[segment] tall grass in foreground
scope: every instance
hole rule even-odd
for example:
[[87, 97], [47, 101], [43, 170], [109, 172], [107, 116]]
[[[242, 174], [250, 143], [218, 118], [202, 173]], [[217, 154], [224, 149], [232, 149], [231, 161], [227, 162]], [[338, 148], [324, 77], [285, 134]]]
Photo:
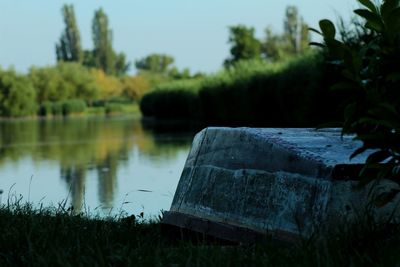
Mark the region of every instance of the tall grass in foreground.
[[1, 206], [0, 211], [0, 266], [400, 266], [400, 228], [398, 223], [378, 223], [366, 215], [354, 223], [342, 223], [329, 235], [317, 235], [294, 246], [283, 246], [273, 243], [229, 246], [203, 242], [195, 243], [169, 239], [164, 235], [159, 222], [138, 222], [133, 216], [124, 218], [118, 217], [102, 220], [94, 218], [90, 219], [82, 215], [71, 215], [71, 212], [63, 208], [34, 208], [29, 204], [22, 204], [18, 201]]

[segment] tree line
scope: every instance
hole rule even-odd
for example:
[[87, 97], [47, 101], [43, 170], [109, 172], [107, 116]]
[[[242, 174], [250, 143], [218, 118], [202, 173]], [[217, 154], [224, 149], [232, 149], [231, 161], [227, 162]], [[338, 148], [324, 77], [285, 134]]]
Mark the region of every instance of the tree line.
[[[301, 54], [309, 49], [310, 35], [308, 31], [308, 26], [300, 15], [297, 6], [288, 6], [285, 11], [284, 30], [283, 34], [275, 34], [270, 26], [265, 31], [266, 37], [262, 40], [258, 40], [255, 36], [255, 31], [253, 27], [249, 27], [242, 25], [231, 26], [229, 29], [230, 56], [224, 62], [224, 66], [228, 67], [241, 60], [267, 59], [274, 62]], [[94, 17], [92, 21], [92, 38], [94, 47], [93, 50], [84, 50], [81, 45], [80, 34], [78, 29], [73, 5], [63, 5], [62, 11], [65, 27], [59, 41], [56, 45], [56, 49], [57, 61], [68, 62], [76, 62], [90, 68], [95, 68], [103, 70], [106, 74], [120, 76], [126, 74], [131, 65], [127, 60], [125, 53], [113, 51], [112, 42], [112, 31], [108, 25], [108, 17], [101, 8], [95, 11]], [[172, 56], [164, 54], [151, 54], [135, 62], [135, 67], [141, 72], [148, 72], [162, 74], [167, 73], [175, 78], [191, 78], [189, 69], [184, 69], [181, 73], [177, 68], [172, 66], [174, 59]]]
[[[82, 48], [80, 34], [77, 24], [74, 9], [74, 5], [63, 5], [62, 11], [63, 19], [65, 24], [65, 28], [61, 35], [59, 42], [56, 45], [56, 56], [58, 62], [75, 62], [87, 67], [99, 69], [108, 75], [123, 76], [128, 72], [132, 64], [127, 61], [126, 54], [122, 52], [116, 52], [112, 45], [113, 32], [109, 27], [109, 20], [102, 8], [95, 11], [92, 21], [92, 32], [93, 50], [87, 50]], [[136, 61], [134, 66], [141, 72], [149, 72], [159, 74], [168, 74], [174, 78], [190, 78], [190, 72], [187, 68], [181, 72], [175, 67], [173, 67], [174, 59], [171, 55], [155, 53]]]
[[265, 30], [265, 37], [262, 41], [255, 37], [255, 28], [243, 25], [231, 26], [229, 29], [229, 37], [228, 41], [231, 47], [230, 50], [230, 55], [224, 62], [224, 66], [228, 67], [233, 65], [240, 60], [266, 60], [271, 62], [275, 62], [283, 60], [302, 54], [310, 49], [309, 45], [310, 41], [310, 35], [308, 30], [308, 26], [300, 15], [297, 6], [288, 6], [285, 11], [284, 26], [284, 30], [282, 34], [275, 34], [270, 26]]
[[[34, 115], [61, 114], [67, 114], [69, 110], [82, 111], [84, 106], [104, 106], [116, 99], [132, 102], [140, 100], [144, 94], [155, 88], [163, 88], [158, 85], [177, 80], [198, 79], [204, 78], [205, 74], [199, 73], [192, 74], [189, 69], [179, 70], [174, 64], [174, 58], [170, 55], [159, 53], [151, 54], [135, 61], [134, 65], [138, 71], [136, 75], [132, 76], [127, 74], [132, 64], [128, 61], [125, 53], [116, 51], [113, 47], [113, 33], [109, 25], [108, 17], [102, 8], [95, 10], [92, 22], [92, 33], [93, 49], [83, 49], [81, 42], [81, 37], [73, 5], [64, 5], [61, 10], [64, 26], [59, 39], [56, 43], [55, 48], [57, 62], [56, 66], [42, 67], [32, 67], [26, 75], [18, 74], [13, 69], [6, 70], [0, 69], [0, 117], [14, 117]], [[302, 53], [307, 50], [305, 44], [309, 37], [304, 30], [306, 26], [296, 7], [288, 6], [284, 20], [285, 30], [283, 34], [273, 34], [271, 28], [266, 29], [266, 36], [264, 40], [258, 40], [254, 35], [254, 28], [242, 25], [232, 26], [229, 30], [230, 56], [223, 62], [226, 68], [234, 67], [239, 61], [253, 59], [275, 62]]]

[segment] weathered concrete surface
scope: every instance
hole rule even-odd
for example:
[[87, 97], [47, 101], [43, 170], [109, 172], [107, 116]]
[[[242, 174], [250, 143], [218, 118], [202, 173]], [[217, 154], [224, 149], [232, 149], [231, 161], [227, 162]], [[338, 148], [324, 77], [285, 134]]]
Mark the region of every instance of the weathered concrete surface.
[[[353, 212], [356, 207], [360, 207], [366, 202], [367, 190], [355, 192], [353, 189], [356, 183], [354, 180], [368, 153], [360, 156], [350, 162], [349, 155], [361, 144], [346, 136], [342, 138], [339, 129], [318, 130], [303, 129], [207, 128], [196, 135], [173, 200], [170, 211], [164, 214], [164, 223], [218, 235], [218, 231], [204, 225], [204, 220], [217, 223], [235, 231], [239, 229], [247, 229], [256, 233], [269, 233], [279, 239], [291, 239], [295, 236], [310, 234], [316, 226], [340, 215]], [[384, 211], [389, 212], [392, 204]]]

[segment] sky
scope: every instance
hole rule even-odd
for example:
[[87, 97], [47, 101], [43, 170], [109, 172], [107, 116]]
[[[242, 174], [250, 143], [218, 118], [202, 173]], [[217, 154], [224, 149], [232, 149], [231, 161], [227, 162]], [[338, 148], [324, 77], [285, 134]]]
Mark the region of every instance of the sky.
[[[0, 66], [4, 68], [13, 67], [19, 72], [26, 73], [32, 65], [43, 67], [56, 64], [55, 47], [64, 28], [61, 10], [63, 4], [73, 4], [84, 49], [92, 49], [91, 24], [95, 10], [101, 7], [108, 16], [110, 28], [113, 32], [113, 46], [116, 51], [125, 53], [129, 61], [133, 62], [152, 53], [165, 53], [171, 55], [175, 58], [175, 65], [180, 69], [189, 68], [192, 73], [200, 71], [208, 74], [219, 70], [225, 58], [229, 57], [228, 30], [229, 26], [241, 24], [254, 27], [256, 31], [256, 36], [260, 38], [264, 37], [264, 31], [267, 26], [271, 26], [276, 33], [282, 32], [285, 8], [289, 5], [296, 5], [301, 15], [309, 26], [318, 28], [318, 20], [325, 18], [337, 21], [338, 16], [349, 18], [354, 8], [358, 6], [356, 0], [299, 0], [295, 1], [285, 0], [130, 0], [76, 0], [72, 1], [48, 0], [0, 0]], [[133, 66], [131, 73], [135, 71]]]

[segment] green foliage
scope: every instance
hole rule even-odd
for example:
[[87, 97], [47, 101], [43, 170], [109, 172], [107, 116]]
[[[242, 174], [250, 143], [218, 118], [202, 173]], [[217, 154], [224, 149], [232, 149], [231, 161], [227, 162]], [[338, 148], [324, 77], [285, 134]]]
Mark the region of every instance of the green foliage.
[[175, 80], [181, 80], [190, 79], [192, 76], [189, 69], [187, 68], [186, 68], [181, 71], [180, 71], [175, 67], [173, 67], [169, 72], [169, 76], [170, 76]]
[[105, 113], [108, 115], [122, 113], [124, 111], [124, 107], [125, 105], [118, 103], [107, 103], [105, 106]]
[[174, 62], [174, 58], [172, 56], [164, 54], [151, 54], [135, 62], [135, 64], [136, 68], [140, 71], [147, 71], [155, 73], [166, 73], [170, 67]]
[[61, 115], [66, 116], [76, 114], [80, 114], [82, 113], [86, 110], [87, 106], [85, 101], [84, 100], [76, 99], [70, 99], [72, 100], [67, 100], [60, 102], [52, 102], [46, 101], [41, 104], [38, 113], [39, 117], [40, 116], [46, 117], [51, 115], [54, 116], [59, 116]]
[[135, 101], [141, 99], [142, 96], [150, 89], [150, 85], [147, 79], [145, 78], [141, 75], [136, 75], [138, 76], [130, 76], [132, 77], [126, 76], [121, 79], [122, 86], [123, 84], [122, 94], [131, 101]]
[[[330, 20], [321, 20], [319, 24], [325, 44], [336, 64], [339, 63], [342, 68], [343, 80], [333, 87], [337, 90], [344, 90], [347, 95], [347, 102], [344, 112], [343, 134], [355, 134], [357, 139], [361, 140], [363, 144], [361, 148], [354, 152], [352, 158], [369, 149], [376, 150], [367, 158], [365, 166], [361, 174], [363, 184], [373, 181], [378, 182], [383, 178], [389, 178], [400, 184], [400, 69], [398, 63], [400, 59], [400, 0], [387, 0], [378, 6], [369, 0], [358, 0], [364, 7], [353, 11], [365, 21], [363, 27], [371, 32], [368, 39], [361, 41], [365, 44], [360, 48], [336, 39], [336, 28]], [[382, 193], [378, 202], [384, 204], [391, 200], [400, 190]]]
[[201, 109], [197, 91], [199, 90], [199, 80], [182, 80], [180, 81], [175, 81], [160, 85], [153, 91], [143, 96], [140, 103], [140, 108], [143, 115], [153, 117], [164, 119], [198, 119], [201, 113]]
[[80, 99], [70, 99], [72, 100], [67, 100], [62, 103], [62, 113], [65, 117], [66, 116], [73, 114], [79, 114], [84, 112], [87, 106], [85, 101]]
[[[168, 113], [169, 119], [173, 116], [204, 120], [207, 124], [222, 124], [255, 126], [279, 126], [286, 127], [315, 126], [327, 119], [336, 119], [337, 115], [336, 108], [331, 105], [332, 94], [323, 89], [330, 84], [329, 75], [333, 72], [324, 64], [321, 56], [311, 53], [285, 63], [269, 63], [261, 60], [245, 61], [239, 61], [232, 66], [214, 75], [197, 80], [168, 83], [145, 95], [140, 104], [143, 115], [164, 118]], [[197, 112], [182, 113], [185, 109], [176, 104], [172, 97], [182, 96], [184, 94], [200, 104], [196, 106]], [[173, 114], [168, 110], [174, 110]]]
[[63, 102], [56, 102], [44, 101], [40, 106], [38, 111], [38, 115], [44, 117], [51, 116], [59, 116], [63, 115]]
[[96, 99], [98, 95], [98, 89], [94, 79], [89, 70], [77, 63], [67, 63], [59, 62], [56, 67], [34, 68], [36, 67], [31, 68], [28, 77], [32, 82], [37, 94], [37, 102], [42, 103], [46, 101], [61, 101], [73, 98], [81, 98], [88, 102], [90, 102]]
[[63, 102], [51, 102], [51, 114], [54, 116], [58, 116], [63, 115]]
[[284, 36], [287, 40], [289, 44], [289, 53], [295, 54], [299, 53], [303, 50], [307, 49], [310, 38], [308, 32], [308, 25], [304, 23], [303, 19], [299, 15], [298, 8], [295, 6], [288, 6], [286, 9], [284, 25]]
[[51, 114], [52, 114], [52, 102], [46, 101], [44, 102], [40, 105], [38, 112], [38, 115], [41, 116], [45, 117]]
[[65, 29], [60, 38], [59, 44], [56, 45], [57, 61], [65, 61], [82, 62], [83, 54], [81, 46], [80, 35], [77, 25], [73, 5], [63, 5], [62, 12], [63, 16], [65, 25]]
[[266, 30], [266, 38], [263, 44], [263, 53], [266, 58], [273, 61], [278, 61], [290, 57], [301, 54], [309, 50], [310, 35], [308, 31], [308, 26], [300, 16], [298, 10], [297, 6], [288, 6], [285, 13], [284, 28], [284, 32], [281, 36], [273, 33], [271, 28], [269, 26]]
[[140, 103], [140, 109], [143, 115], [148, 116], [152, 116], [163, 119], [192, 119], [199, 118], [201, 111], [199, 99], [197, 93], [199, 86], [199, 82], [196, 80], [183, 80], [181, 81], [176, 81], [159, 86], [153, 91], [143, 96]]
[[375, 37], [376, 33], [372, 31], [365, 27], [363, 22], [360, 17], [352, 17], [349, 23], [345, 23], [341, 17], [337, 24], [337, 28], [336, 30], [338, 34], [338, 39], [346, 44], [351, 47], [358, 50], [361, 49]]
[[123, 53], [119, 53], [115, 52], [112, 46], [112, 31], [109, 27], [108, 17], [105, 13], [101, 7], [100, 9], [96, 11], [94, 17], [92, 21], [92, 36], [94, 47], [93, 51], [86, 50], [84, 53], [84, 58], [83, 63], [85, 66], [92, 67], [103, 70], [106, 74], [111, 75], [123, 76], [130, 68], [130, 63], [126, 59], [126, 55]]
[[114, 65], [114, 72], [116, 76], [122, 76], [125, 74], [126, 74], [130, 67], [130, 63], [127, 61], [125, 53], [122, 52], [117, 54], [114, 52], [115, 53], [114, 56], [115, 60]]
[[37, 106], [35, 101], [36, 93], [33, 87], [31, 82], [25, 77], [17, 74], [14, 70], [7, 70], [5, 71], [0, 69], [0, 117], [18, 117], [32, 115], [36, 113]]
[[236, 25], [238, 26], [233, 26], [229, 28], [230, 33], [229, 38], [229, 42], [231, 45], [230, 54], [231, 52], [231, 57], [225, 60], [224, 65], [228, 67], [232, 65], [236, 62], [241, 60], [245, 60], [260, 59], [261, 57], [261, 44], [259, 40], [254, 36], [254, 28], [250, 27], [247, 27], [243, 25]]
[[203, 108], [205, 121], [219, 124], [226, 123], [237, 125], [258, 126], [291, 127], [314, 126], [323, 120], [323, 115], [327, 116], [326, 107], [330, 106], [326, 95], [322, 91], [324, 82], [324, 66], [320, 58], [316, 55], [311, 54], [284, 64], [271, 64], [259, 62], [244, 62], [240, 65], [209, 80], [205, 79], [199, 94]]
[[94, 47], [93, 54], [93, 67], [103, 70], [106, 74], [112, 74], [114, 71], [114, 54], [112, 46], [112, 33], [108, 25], [108, 17], [101, 8], [96, 11], [92, 23], [92, 35]]

